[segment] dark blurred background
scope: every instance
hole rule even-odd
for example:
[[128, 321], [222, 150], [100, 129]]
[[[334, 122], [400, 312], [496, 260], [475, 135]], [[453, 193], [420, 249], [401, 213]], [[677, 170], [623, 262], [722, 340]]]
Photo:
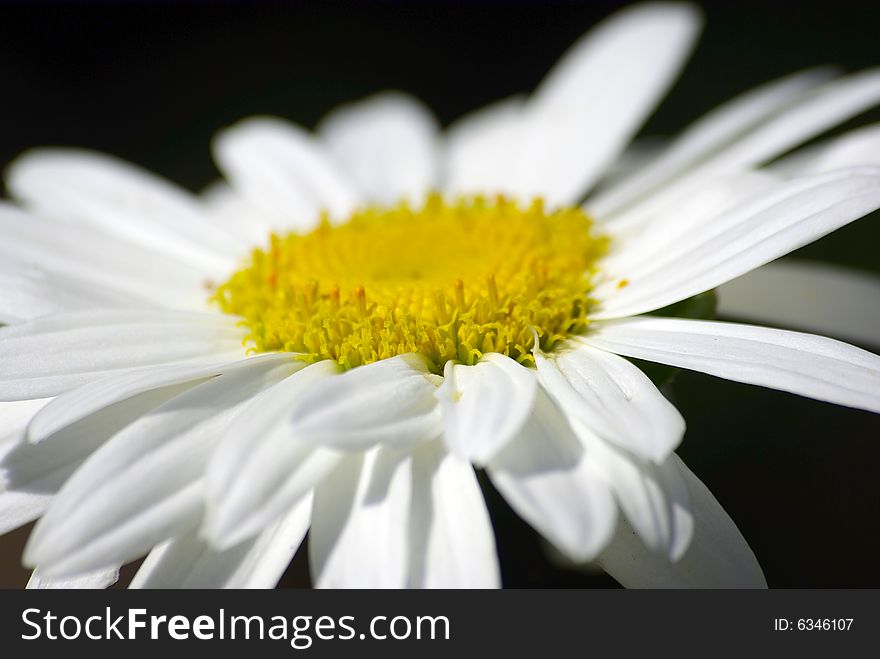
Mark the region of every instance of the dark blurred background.
[[[558, 56], [587, 28], [625, 2], [479, 2], [149, 3], [47, 3], [33, 0], [25, 4], [0, 3], [0, 164], [35, 145], [75, 145], [106, 151], [147, 167], [196, 191], [217, 177], [207, 145], [217, 129], [251, 113], [273, 113], [310, 126], [335, 105], [388, 87], [406, 90], [428, 102], [444, 125], [476, 107], [500, 97], [532, 89]], [[880, 417], [691, 373], [680, 373], [672, 392], [690, 427], [679, 453], [728, 510], [754, 549], [772, 587], [880, 587]], [[833, 63], [850, 70], [880, 64], [880, 9], [876, 3], [703, 2], [708, 24], [690, 65], [643, 133], [671, 135], [715, 105], [759, 83], [816, 64]], [[614, 586], [611, 580], [554, 567], [529, 529], [492, 498], [506, 586]], [[880, 271], [880, 219], [875, 214], [801, 251], [800, 256]], [[21, 587], [27, 578], [18, 563], [24, 532], [0, 538], [0, 586]], [[300, 556], [283, 583], [301, 586], [305, 569]], [[847, 126], [880, 120], [880, 112], [872, 111]]]

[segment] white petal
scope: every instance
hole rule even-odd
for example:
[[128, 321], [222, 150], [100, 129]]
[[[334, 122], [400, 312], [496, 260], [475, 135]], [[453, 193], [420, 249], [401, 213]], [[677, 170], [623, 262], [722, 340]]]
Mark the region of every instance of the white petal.
[[601, 216], [597, 216], [592, 208], [592, 201], [612, 188], [622, 181], [647, 167], [657, 159], [666, 153], [671, 141], [666, 137], [655, 135], [645, 135], [634, 138], [620, 154], [605, 169], [596, 187], [591, 193], [587, 203], [591, 215], [597, 220], [601, 220]]
[[760, 567], [747, 543], [734, 523], [705, 486], [677, 457], [672, 455], [675, 465], [686, 483], [695, 523], [694, 536], [687, 551], [679, 560], [672, 562], [667, 557], [648, 550], [640, 540], [637, 532], [622, 519], [613, 538], [598, 560], [599, 565], [626, 587], [635, 588], [765, 588], [766, 584]]
[[136, 589], [172, 588], [176, 589], [215, 588], [241, 588], [260, 589], [273, 588], [280, 579], [297, 550], [308, 529], [311, 509], [311, 497], [307, 496], [289, 513], [266, 529], [259, 535], [224, 551], [213, 550], [195, 531], [167, 542], [149, 553], [129, 586]]
[[363, 454], [350, 455], [315, 489], [309, 545], [313, 582], [317, 588], [402, 588], [406, 586], [409, 566], [408, 525], [412, 487], [411, 458], [406, 454], [379, 446]]
[[0, 536], [31, 522], [41, 516], [50, 504], [54, 494], [49, 494], [41, 492], [35, 493], [19, 491], [0, 491]]
[[247, 119], [223, 131], [215, 138], [214, 151], [216, 162], [234, 188], [252, 203], [271, 215], [276, 226], [305, 230], [315, 225], [322, 210], [327, 210], [335, 221], [342, 221], [352, 212], [358, 199], [350, 184], [337, 172], [334, 164], [313, 137], [301, 128], [280, 119], [261, 117]]
[[703, 372], [730, 380], [763, 386], [842, 405], [880, 412], [880, 357], [859, 348], [828, 338], [795, 332], [730, 323], [655, 317], [641, 317], [604, 324], [588, 336], [591, 344], [619, 354]]
[[48, 497], [26, 492], [8, 492], [9, 478], [2, 466], [8, 456], [19, 444], [23, 439], [27, 425], [35, 414], [52, 399], [37, 399], [11, 402], [0, 402], [0, 535], [34, 519], [44, 510], [48, 502]]
[[38, 518], [48, 507], [54, 496], [85, 459], [124, 427], [188, 388], [187, 384], [164, 387], [139, 394], [96, 411], [46, 437], [38, 444], [27, 443], [23, 438], [5, 445], [0, 458], [0, 479], [3, 491], [0, 495], [0, 534]]
[[[23, 561], [27, 565], [32, 566], [38, 563], [48, 576], [61, 577], [133, 560], [149, 551], [152, 546], [170, 537], [187, 532], [198, 524], [201, 514], [202, 488], [197, 481], [168, 495], [142, 512], [125, 521], [113, 518], [115, 528], [108, 529], [96, 519], [84, 521], [81, 513], [75, 519], [86, 528], [85, 534], [62, 525], [53, 517], [55, 526], [51, 534], [47, 531], [36, 537], [39, 541], [29, 541]], [[98, 515], [94, 502], [89, 502], [88, 509], [92, 516]], [[51, 506], [35, 528], [35, 533], [52, 510]]]
[[319, 446], [344, 450], [360, 450], [378, 443], [404, 446], [438, 437], [442, 429], [439, 406], [434, 395], [440, 378], [429, 372], [427, 360], [415, 353], [409, 353], [352, 369], [336, 377], [317, 382], [291, 402], [289, 432], [302, 441]]
[[692, 242], [717, 222], [719, 217], [745, 203], [778, 188], [785, 179], [765, 171], [741, 171], [708, 181], [697, 191], [666, 206], [656, 209], [651, 221], [637, 230], [614, 234], [609, 253], [601, 262], [600, 271], [606, 273], [630, 271], [654, 262], [658, 256]]
[[110, 567], [97, 570], [73, 576], [60, 578], [44, 577], [38, 569], [33, 572], [27, 584], [26, 589], [104, 589], [116, 583], [119, 578], [119, 567]]
[[619, 183], [590, 198], [586, 205], [591, 215], [599, 219], [607, 217], [650, 193], [667, 182], [695, 167], [704, 159], [755, 127], [757, 123], [782, 110], [797, 96], [829, 77], [830, 71], [823, 69], [815, 69], [796, 73], [760, 86], [721, 105], [696, 121], [670, 144], [658, 158]]
[[201, 199], [205, 209], [204, 211], [209, 220], [229, 233], [236, 235], [248, 245], [254, 246], [264, 244], [272, 231], [272, 220], [257, 206], [250, 203], [223, 180], [217, 180], [201, 192]]
[[514, 186], [522, 197], [543, 196], [552, 204], [564, 204], [576, 202], [597, 179], [606, 165], [616, 157], [639, 128], [677, 76], [691, 49], [703, 21], [694, 6], [682, 4], [648, 3], [620, 11], [581, 38], [558, 63], [535, 92], [527, 108], [529, 129], [517, 158]]
[[449, 449], [464, 460], [483, 466], [506, 444], [515, 436], [532, 412], [537, 384], [536, 376], [514, 360], [497, 353], [485, 353], [476, 365], [471, 366], [446, 362], [444, 382], [436, 393], [443, 410], [444, 438]]
[[108, 289], [135, 296], [136, 301], [147, 300], [165, 307], [192, 309], [204, 309], [206, 297], [204, 283], [211, 274], [207, 270], [143, 247], [131, 244], [91, 227], [60, 222], [29, 214], [8, 204], [0, 202], [0, 255], [5, 271], [14, 273], [45, 272], [65, 278], [70, 277], [101, 289]]
[[[605, 273], [610, 280], [596, 287], [592, 294], [601, 301], [601, 308], [590, 316], [595, 319], [612, 318], [634, 315], [663, 307], [717, 286], [804, 245], [880, 207], [880, 168], [862, 167], [797, 178], [770, 190], [716, 218], [673, 246], [665, 246], [650, 258], [626, 266], [619, 262], [617, 270]], [[617, 283], [627, 279], [628, 285], [621, 289]]]
[[675, 465], [674, 454], [658, 465], [641, 459], [630, 453], [600, 439], [576, 422], [575, 426], [579, 437], [613, 491], [625, 519], [636, 531], [644, 544], [653, 551], [660, 553], [669, 559], [676, 560], [681, 557], [691, 541], [693, 532], [693, 517], [690, 511], [687, 487]]
[[576, 417], [602, 438], [615, 443], [646, 459], [662, 463], [680, 442], [685, 430], [685, 421], [672, 404], [668, 402], [644, 373], [630, 362], [616, 355], [570, 340], [562, 350], [547, 357], [539, 351], [534, 352], [541, 383], [568, 415]]
[[[25, 524], [39, 516], [48, 505], [51, 495], [37, 493], [8, 491], [8, 478], [5, 473], [0, 472], [0, 535]], [[41, 399], [0, 403], [0, 465], [4, 461], [10, 452], [15, 449], [21, 439], [30, 420], [50, 399]]]
[[491, 480], [514, 510], [558, 549], [574, 561], [585, 561], [596, 555], [606, 543], [614, 529], [616, 509], [609, 487], [590, 455], [578, 441], [562, 412], [543, 390], [539, 388], [532, 413], [516, 437], [491, 460], [487, 468]]
[[151, 306], [145, 301], [141, 302], [133, 295], [94, 286], [71, 277], [64, 277], [19, 264], [10, 268], [7, 261], [0, 271], [0, 290], [5, 291], [0, 301], [0, 324], [14, 324], [51, 314], [95, 308]]
[[511, 162], [518, 146], [523, 128], [522, 115], [523, 99], [518, 96], [498, 101], [468, 114], [453, 123], [448, 129], [446, 135], [443, 170], [445, 191], [451, 195], [509, 193], [513, 192], [511, 185]]
[[25, 202], [27, 206], [49, 217], [91, 225], [130, 241], [177, 256], [217, 272], [223, 272], [233, 264], [240, 248], [232, 236], [211, 225], [202, 213], [196, 199], [183, 189], [120, 160], [99, 153], [70, 149], [41, 149], [29, 152], [15, 160], [7, 172], [7, 184], [13, 195]]
[[258, 533], [274, 522], [313, 489], [315, 485], [337, 465], [344, 454], [299, 441], [293, 432], [289, 419], [292, 404], [319, 381], [338, 372], [335, 363], [326, 360], [304, 368], [253, 399], [225, 432], [220, 445], [208, 466], [207, 475], [208, 498], [207, 535], [216, 549], [227, 549]]
[[7, 402], [0, 402], [0, 450], [10, 442], [17, 441], [23, 437], [25, 429], [32, 419], [45, 405], [49, 403], [51, 398], [26, 400]]
[[423, 104], [410, 96], [397, 92], [384, 92], [359, 102], [340, 107], [323, 119], [318, 130], [335, 159], [357, 185], [366, 199], [379, 204], [392, 205], [406, 199], [417, 202], [431, 189], [436, 187], [437, 173], [437, 122]]
[[773, 163], [768, 168], [775, 173], [791, 176], [832, 171], [837, 169], [862, 165], [880, 165], [880, 125], [875, 124], [849, 132], [844, 135], [798, 151], [791, 155]]
[[785, 258], [763, 266], [721, 286], [718, 290], [718, 315], [739, 318], [764, 324], [787, 326], [849, 340], [860, 344], [880, 345], [880, 275], [833, 264]]
[[832, 81], [807, 94], [789, 109], [774, 116], [705, 160], [686, 175], [663, 186], [662, 190], [610, 219], [605, 225], [617, 232], [650, 220], [656, 208], [695, 192], [707, 181], [724, 173], [737, 171], [750, 166], [762, 164], [880, 102], [880, 70], [873, 69]]
[[727, 164], [736, 163], [740, 165], [761, 163], [782, 153], [824, 131], [876, 105], [880, 100], [880, 69], [873, 68], [829, 82], [805, 95], [804, 100], [762, 125], [745, 139], [735, 142], [728, 152], [717, 156]]
[[27, 430], [27, 440], [32, 443], [38, 443], [68, 426], [87, 417], [104, 408], [142, 393], [169, 386], [188, 383], [192, 386], [233, 369], [248, 366], [252, 359], [200, 365], [163, 365], [143, 368], [105, 377], [61, 394], [35, 416]]
[[25, 562], [39, 566], [50, 576], [87, 570], [135, 559], [165, 539], [191, 531], [201, 519], [204, 493], [203, 474], [205, 465], [223, 430], [245, 402], [260, 391], [289, 375], [297, 366], [287, 355], [273, 355], [266, 359], [253, 359], [249, 366], [226, 373], [183, 393], [129, 425], [93, 454], [64, 486], [33, 531], [25, 552]]
[[447, 452], [439, 440], [416, 449], [413, 456], [413, 471], [411, 523], [411, 588], [500, 588], [500, 574], [493, 532], [487, 508], [474, 472], [470, 464]]
[[151, 310], [120, 309], [73, 312], [41, 318], [25, 323], [0, 329], [0, 399], [12, 400], [50, 396], [122, 370], [154, 365], [198, 360], [209, 363], [225, 360], [232, 355], [243, 356], [242, 329], [237, 326], [237, 318], [214, 313], [197, 313]]

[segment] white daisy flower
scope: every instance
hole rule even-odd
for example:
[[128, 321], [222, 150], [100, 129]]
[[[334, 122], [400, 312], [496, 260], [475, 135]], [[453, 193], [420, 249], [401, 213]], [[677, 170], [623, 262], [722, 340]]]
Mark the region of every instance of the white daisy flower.
[[530, 97], [502, 100], [440, 132], [428, 111], [404, 94], [382, 94], [330, 113], [314, 134], [276, 118], [247, 119], [218, 135], [214, 155], [227, 180], [201, 199], [110, 157], [77, 151], [41, 150], [21, 156], [8, 170], [7, 185], [17, 204], [0, 207], [0, 277], [7, 292], [0, 305], [0, 373], [2, 481], [0, 532], [39, 518], [24, 554], [36, 587], [102, 586], [114, 582], [118, 566], [146, 555], [133, 587], [272, 587], [307, 533], [316, 586], [379, 587], [500, 586], [495, 540], [474, 467], [481, 468], [514, 510], [572, 562], [595, 561], [626, 586], [763, 586], [763, 574], [745, 540], [711, 494], [675, 455], [685, 421], [630, 357], [880, 412], [880, 357], [822, 336], [707, 320], [646, 315], [720, 286], [880, 207], [880, 169], [875, 150], [840, 147], [832, 158], [813, 153], [780, 167], [758, 167], [880, 101], [880, 71], [837, 77], [826, 71], [807, 71], [770, 83], [709, 113], [636, 172], [599, 184], [678, 73], [700, 29], [700, 15], [686, 4], [644, 4], [619, 12], [579, 40]]

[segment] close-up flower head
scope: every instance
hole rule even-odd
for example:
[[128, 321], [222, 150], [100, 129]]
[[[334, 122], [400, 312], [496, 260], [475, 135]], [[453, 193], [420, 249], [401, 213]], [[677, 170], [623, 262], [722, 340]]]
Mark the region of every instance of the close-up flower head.
[[[541, 550], [551, 563], [589, 574], [602, 570], [625, 588], [767, 587], [759, 554], [712, 493], [676, 453], [688, 429], [691, 401], [672, 386], [680, 369], [873, 413], [880, 413], [880, 357], [868, 350], [880, 340], [880, 306], [847, 304], [847, 295], [880, 302], [878, 280], [845, 276], [796, 260], [777, 260], [880, 208], [880, 126], [851, 121], [880, 104], [880, 69], [797, 68], [711, 108], [694, 102], [696, 120], [669, 140], [635, 140], [683, 70], [704, 28], [704, 12], [688, 2], [642, 2], [612, 12], [584, 31], [533, 89], [503, 97], [444, 126], [418, 97], [382, 86], [326, 112], [312, 128], [275, 116], [243, 116], [215, 134], [209, 146], [221, 178], [199, 194], [107, 153], [72, 146], [28, 148], [5, 164], [5, 194], [0, 213], [0, 534], [34, 523], [19, 560], [32, 571], [29, 588], [96, 588], [114, 585], [127, 564], [132, 588], [274, 588], [296, 555], [307, 557], [309, 583], [318, 588], [495, 588], [507, 585], [499, 558], [518, 551], [499, 529], [496, 508], [509, 511], [541, 537]], [[493, 76], [483, 63], [456, 76]]]

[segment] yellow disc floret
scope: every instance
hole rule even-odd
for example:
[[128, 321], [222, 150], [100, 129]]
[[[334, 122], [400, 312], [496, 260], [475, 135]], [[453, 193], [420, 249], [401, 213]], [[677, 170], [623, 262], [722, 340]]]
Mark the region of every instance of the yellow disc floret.
[[498, 352], [529, 364], [535, 329], [544, 351], [569, 334], [583, 332], [588, 322], [591, 284], [597, 260], [607, 251], [607, 239], [593, 235], [590, 218], [578, 207], [546, 212], [539, 199], [526, 208], [506, 199], [468, 198], [449, 203], [432, 194], [421, 208], [414, 208], [404, 203], [389, 209], [369, 208], [355, 212], [344, 224], [333, 226], [326, 219], [309, 234], [272, 235], [268, 249], [254, 249], [249, 264], [216, 289], [213, 299], [224, 312], [240, 315], [249, 329], [248, 340], [255, 351], [290, 351], [310, 361], [333, 359], [347, 369], [408, 352], [422, 353], [441, 371], [449, 359], [472, 365], [483, 353]]

